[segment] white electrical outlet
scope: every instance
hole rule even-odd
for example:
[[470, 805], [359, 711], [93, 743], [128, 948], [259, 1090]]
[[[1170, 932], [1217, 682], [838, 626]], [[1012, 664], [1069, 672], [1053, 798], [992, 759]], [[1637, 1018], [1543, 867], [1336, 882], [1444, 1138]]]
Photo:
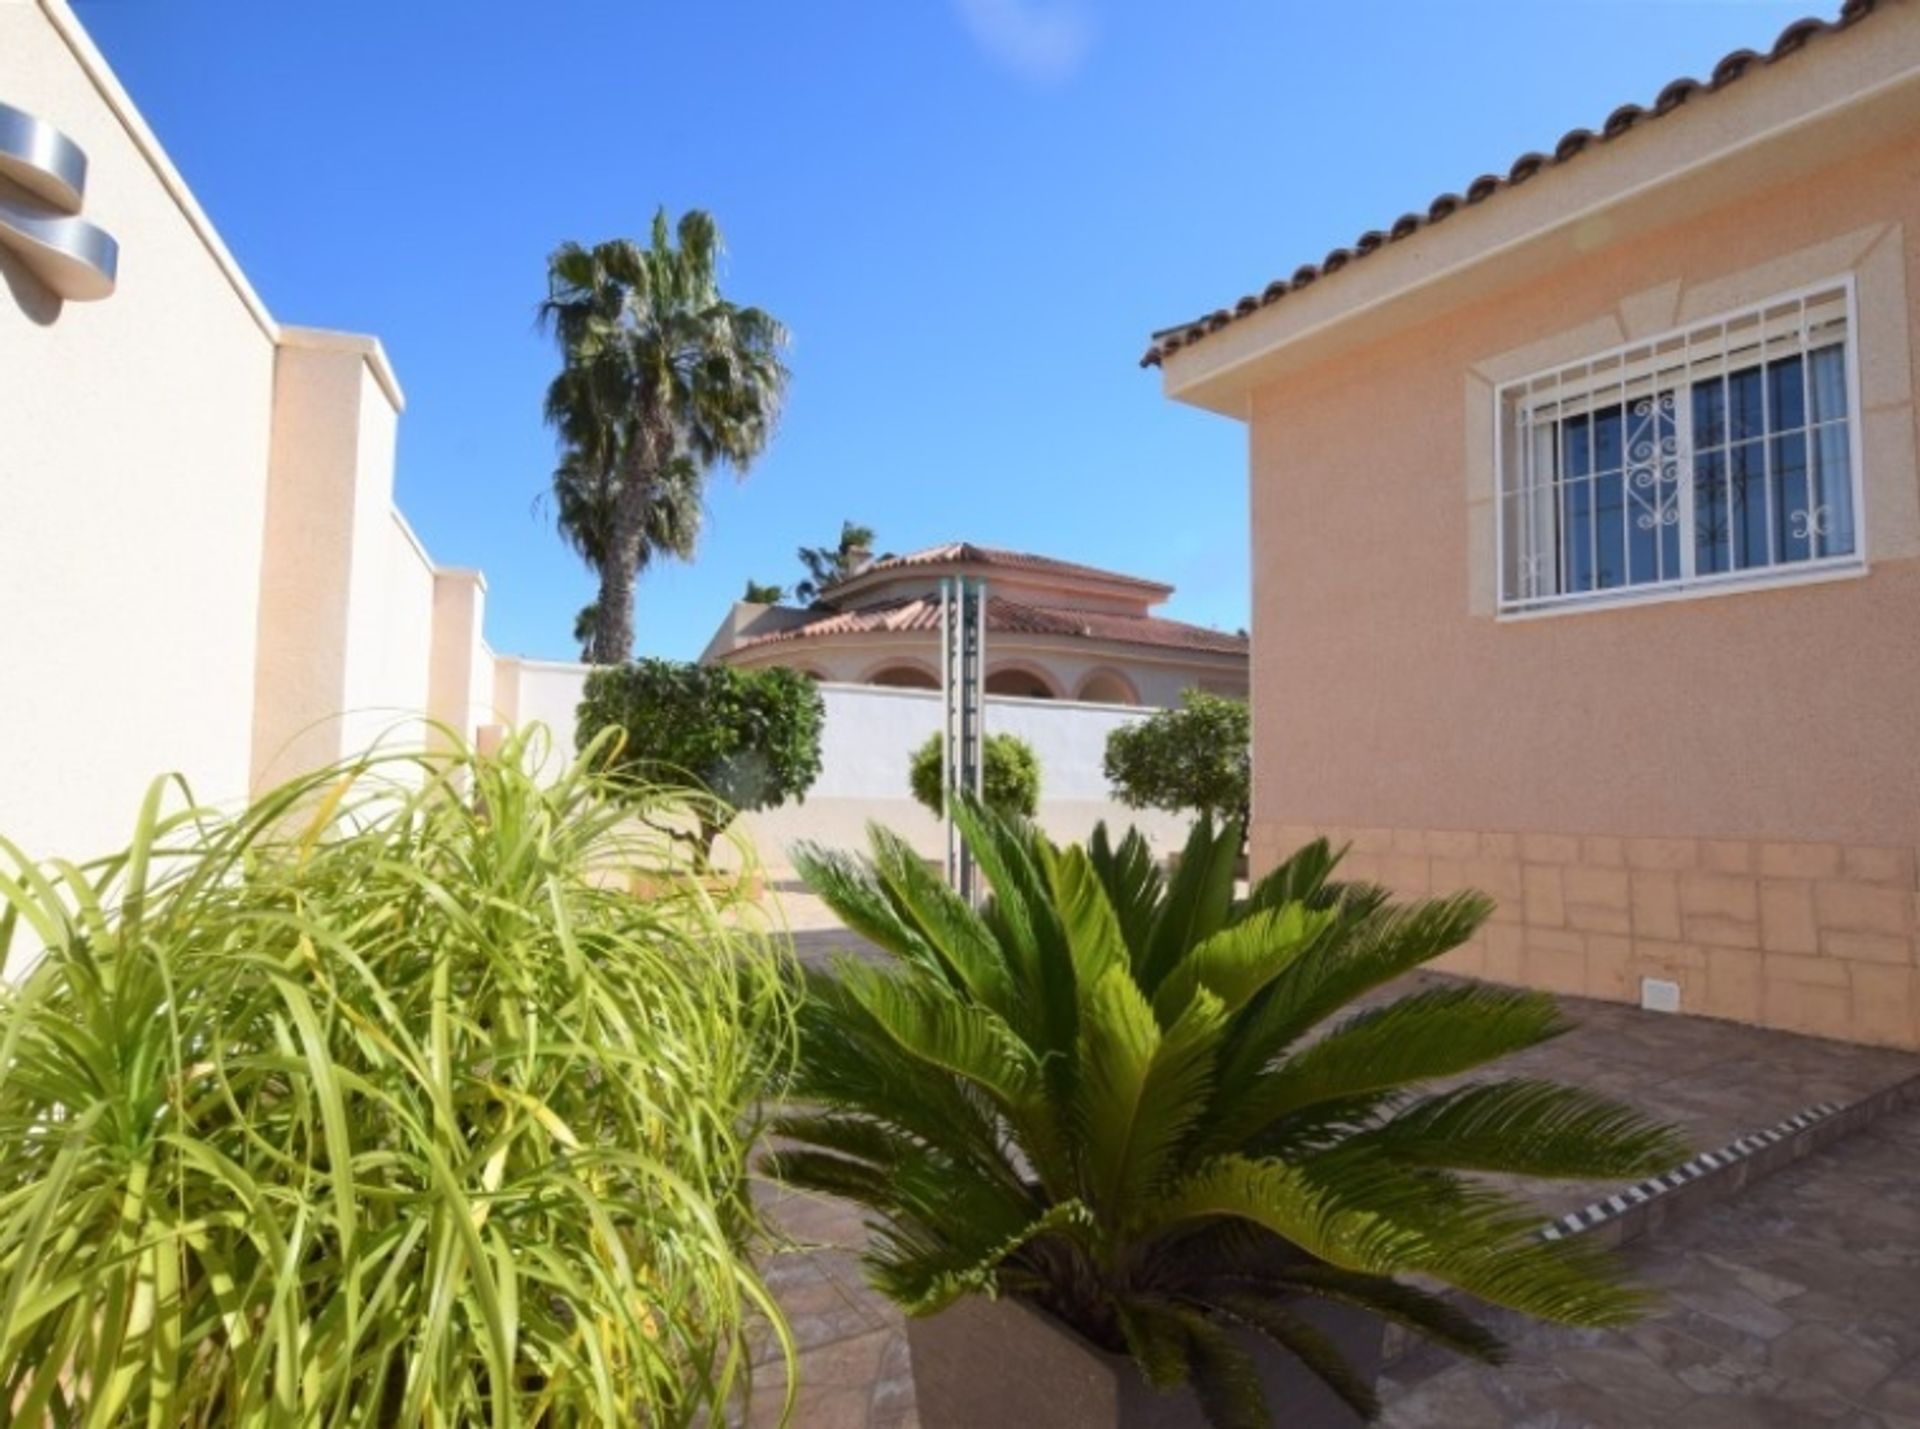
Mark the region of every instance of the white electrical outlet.
[[1640, 1004], [1644, 1010], [1671, 1013], [1679, 1013], [1681, 1005], [1681, 989], [1677, 982], [1654, 978], [1642, 977]]

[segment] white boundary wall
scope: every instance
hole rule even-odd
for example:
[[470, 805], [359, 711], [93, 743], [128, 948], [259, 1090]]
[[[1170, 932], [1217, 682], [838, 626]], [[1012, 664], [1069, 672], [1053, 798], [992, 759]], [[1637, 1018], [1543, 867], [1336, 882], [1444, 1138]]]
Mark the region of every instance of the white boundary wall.
[[[825, 683], [819, 686], [826, 707], [821, 774], [804, 802], [748, 815], [739, 826], [771, 871], [786, 871], [793, 843], [804, 839], [835, 847], [861, 847], [867, 822], [876, 820], [900, 833], [931, 858], [940, 856], [943, 847], [940, 823], [911, 798], [907, 776], [911, 752], [939, 729], [940, 697], [936, 692]], [[1187, 820], [1154, 811], [1132, 811], [1113, 801], [1101, 768], [1107, 736], [1114, 729], [1137, 721], [1151, 712], [1137, 707], [995, 697], [987, 698], [987, 731], [1017, 735], [1033, 746], [1041, 767], [1040, 823], [1057, 839], [1084, 839], [1101, 819], [1115, 827], [1138, 826], [1160, 854], [1172, 853], [1185, 840]], [[496, 704], [515, 723], [544, 722], [553, 731], [556, 760], [573, 750], [576, 709], [588, 666], [503, 659]]]

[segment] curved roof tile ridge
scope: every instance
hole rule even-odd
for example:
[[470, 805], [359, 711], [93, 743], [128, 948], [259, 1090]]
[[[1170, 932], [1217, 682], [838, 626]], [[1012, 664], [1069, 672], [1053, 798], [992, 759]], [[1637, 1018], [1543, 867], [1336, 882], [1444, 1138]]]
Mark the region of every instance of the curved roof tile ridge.
[[[963, 541], [955, 541], [876, 559], [840, 584], [846, 584], [872, 575], [942, 564], [955, 563], [1023, 570], [1040, 574], [1050, 573], [1132, 587], [1171, 592], [1173, 588], [1160, 581], [1044, 555]], [[1215, 315], [1226, 320], [1226, 314]]]
[[1627, 102], [1609, 114], [1598, 132], [1580, 127], [1562, 136], [1549, 155], [1532, 151], [1515, 160], [1504, 179], [1490, 174], [1474, 179], [1462, 195], [1442, 194], [1430, 203], [1424, 214], [1406, 213], [1386, 231], [1368, 230], [1350, 247], [1335, 248], [1319, 265], [1304, 264], [1288, 279], [1275, 279], [1258, 295], [1243, 296], [1234, 306], [1155, 332], [1139, 366], [1158, 366], [1168, 356], [1297, 289], [1445, 219], [1464, 207], [1474, 205], [1539, 173], [1542, 169], [1570, 162], [1584, 152], [1631, 132], [1644, 122], [1662, 117], [1699, 95], [1716, 92], [1748, 74], [1798, 52], [1814, 38], [1849, 28], [1878, 8], [1882, 0], [1844, 0], [1834, 19], [1808, 16], [1788, 24], [1765, 53], [1743, 48], [1726, 55], [1713, 66], [1707, 81], [1681, 76], [1662, 88], [1650, 107]]
[[[989, 594], [989, 631], [1062, 637], [1211, 654], [1245, 655], [1249, 646], [1246, 637], [1157, 616], [1085, 610], [1027, 602]], [[833, 636], [936, 631], [940, 620], [939, 601], [929, 596], [911, 596], [842, 611], [821, 611], [804, 623], [742, 640], [736, 649], [763, 648]]]

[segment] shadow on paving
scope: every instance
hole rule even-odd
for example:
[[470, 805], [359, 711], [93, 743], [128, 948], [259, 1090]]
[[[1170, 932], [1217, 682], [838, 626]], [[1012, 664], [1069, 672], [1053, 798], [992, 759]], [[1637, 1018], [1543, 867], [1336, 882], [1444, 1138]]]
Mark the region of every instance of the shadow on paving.
[[1828, 1425], [1883, 1429], [1920, 1423], [1920, 1108], [1889, 1115], [1829, 1148], [1623, 1252], [1632, 1274], [1660, 1297], [1652, 1315], [1622, 1332], [1577, 1332], [1500, 1317], [1496, 1325], [1513, 1346], [1513, 1361], [1502, 1367], [1473, 1366], [1422, 1349], [1400, 1363], [1386, 1385], [1387, 1425], [1400, 1429], [1451, 1429], [1469, 1425], [1682, 1426], [1686, 1429], [1760, 1429]]

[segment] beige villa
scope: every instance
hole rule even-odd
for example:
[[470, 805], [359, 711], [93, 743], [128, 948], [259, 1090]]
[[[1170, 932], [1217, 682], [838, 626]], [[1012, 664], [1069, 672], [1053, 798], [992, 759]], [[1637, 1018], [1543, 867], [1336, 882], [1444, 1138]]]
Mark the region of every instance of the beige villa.
[[703, 661], [745, 668], [787, 667], [826, 681], [915, 689], [939, 688], [940, 581], [953, 577], [985, 581], [989, 590], [986, 688], [989, 695], [1121, 705], [1174, 706], [1188, 687], [1243, 698], [1247, 695], [1248, 643], [1246, 636], [1175, 621], [1152, 613], [1175, 592], [1166, 584], [1052, 558], [963, 543], [951, 543], [868, 563], [832, 586], [815, 608], [737, 603], [703, 652]]
[[1492, 979], [1873, 1043], [1920, 1048], [1915, 846], [1920, 845], [1920, 514], [1913, 351], [1920, 328], [1920, 3], [1850, 0], [1833, 20], [1794, 24], [1765, 53], [1745, 52], [1473, 183], [1207, 317], [1156, 334], [1147, 356], [1172, 398], [1246, 422], [1250, 435], [1257, 866], [1320, 830], [1353, 841], [1355, 868], [1409, 892], [1482, 887], [1500, 900], [1495, 922], [1453, 966]]

